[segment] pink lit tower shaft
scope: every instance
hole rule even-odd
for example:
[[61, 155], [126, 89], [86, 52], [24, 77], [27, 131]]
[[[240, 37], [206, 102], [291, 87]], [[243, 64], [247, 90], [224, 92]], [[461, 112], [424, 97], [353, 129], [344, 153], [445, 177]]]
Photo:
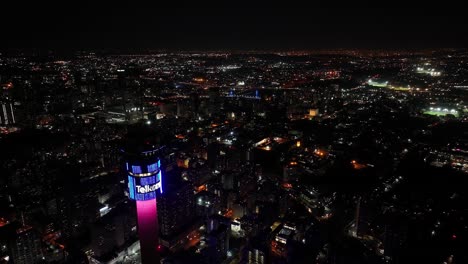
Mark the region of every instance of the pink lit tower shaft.
[[161, 164], [158, 155], [158, 149], [135, 153], [126, 153], [126, 168], [128, 179], [128, 186], [129, 198], [136, 201], [138, 229], [138, 233], [140, 241], [141, 255], [141, 263], [146, 264], [160, 263], [160, 259], [158, 250], [159, 244], [158, 216], [157, 211], [157, 205], [156, 201], [158, 192], [162, 194], [162, 175], [160, 167]]
[[157, 261], [159, 257], [158, 254], [158, 243], [159, 245], [158, 236], [158, 220], [156, 199], [152, 200], [142, 201], [136, 201], [137, 212], [138, 226], [138, 233], [140, 241], [142, 263], [159, 263]]

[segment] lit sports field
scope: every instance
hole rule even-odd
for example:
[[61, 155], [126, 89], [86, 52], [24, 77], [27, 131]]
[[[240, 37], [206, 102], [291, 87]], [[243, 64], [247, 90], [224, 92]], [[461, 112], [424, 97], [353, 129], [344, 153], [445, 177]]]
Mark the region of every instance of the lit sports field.
[[446, 116], [448, 114], [454, 115], [455, 117], [459, 117], [459, 115], [458, 111], [454, 110], [446, 110], [448, 111], [440, 110], [441, 111], [435, 109], [431, 110], [427, 110], [422, 113], [435, 116]]

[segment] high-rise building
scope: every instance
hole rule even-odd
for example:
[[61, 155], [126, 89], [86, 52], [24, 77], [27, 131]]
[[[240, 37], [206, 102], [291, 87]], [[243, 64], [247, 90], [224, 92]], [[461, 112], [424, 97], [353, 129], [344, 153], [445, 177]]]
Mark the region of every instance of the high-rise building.
[[225, 219], [219, 216], [213, 216], [208, 220], [207, 227], [207, 243], [208, 245], [206, 253], [208, 258], [209, 263], [220, 263], [226, 259], [228, 255], [229, 247], [230, 229]]
[[359, 198], [358, 197], [358, 201], [356, 207], [354, 223], [354, 228], [352, 232], [353, 235], [357, 237], [361, 237], [365, 235], [366, 235], [369, 230], [369, 216], [368, 207], [366, 203], [363, 199]]
[[386, 215], [386, 223], [384, 227], [385, 231], [383, 235], [383, 239], [384, 255], [387, 259], [387, 263], [395, 264], [402, 263], [401, 255], [404, 249], [404, 244], [407, 238], [408, 228], [408, 223], [406, 219], [402, 215], [395, 212], [391, 212]]
[[221, 209], [220, 202], [220, 200], [218, 196], [212, 192], [205, 191], [201, 191], [196, 194], [195, 198], [196, 204], [196, 208], [197, 216], [204, 218], [216, 213]]
[[158, 216], [156, 199], [158, 193], [163, 193], [163, 189], [162, 184], [163, 180], [161, 168], [161, 161], [159, 157], [161, 148], [157, 148], [150, 144], [139, 146], [132, 146], [125, 150], [126, 165], [125, 163], [128, 182], [128, 188], [129, 198], [136, 201], [137, 215], [138, 233], [140, 242], [141, 254], [141, 260], [143, 264], [155, 263], [159, 263], [159, 256], [158, 252], [159, 246]]
[[4, 101], [0, 101], [0, 125], [4, 125], [4, 126], [8, 125], [12, 125], [16, 123], [15, 115], [14, 111], [14, 107], [12, 102]]
[[196, 214], [194, 213], [195, 209], [195, 197], [193, 187], [189, 182], [182, 181], [176, 184], [169, 184], [165, 186], [169, 190], [158, 201], [160, 228], [161, 237], [168, 241], [172, 240], [193, 224]]
[[265, 262], [265, 253], [262, 251], [258, 249], [251, 249], [248, 252], [247, 264], [264, 264]]
[[193, 93], [189, 95], [191, 96], [190, 97], [191, 109], [192, 110], [194, 114], [198, 114], [200, 107], [200, 97], [198, 93]]
[[32, 227], [28, 226], [24, 226], [16, 230], [16, 236], [10, 241], [9, 246], [13, 263], [18, 264], [27, 264], [36, 263], [42, 259], [43, 255], [41, 249], [41, 241], [37, 233]]
[[210, 87], [208, 92], [209, 98], [209, 114], [211, 115], [215, 115], [213, 114], [218, 113], [221, 106], [221, 99], [220, 88], [218, 87]]

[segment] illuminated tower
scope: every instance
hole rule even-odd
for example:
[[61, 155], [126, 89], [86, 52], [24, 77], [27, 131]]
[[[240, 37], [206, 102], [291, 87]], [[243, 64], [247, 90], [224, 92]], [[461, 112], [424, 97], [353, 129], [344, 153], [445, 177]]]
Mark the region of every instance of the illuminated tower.
[[148, 148], [134, 148], [125, 151], [126, 163], [126, 170], [128, 181], [128, 188], [129, 198], [136, 201], [138, 228], [138, 233], [140, 241], [141, 253], [141, 259], [143, 264], [148, 264], [159, 263], [159, 253], [158, 255], [159, 243], [158, 218], [156, 198], [158, 192], [163, 193], [162, 183], [163, 179], [161, 169], [161, 162], [159, 156], [161, 150], [152, 146]]

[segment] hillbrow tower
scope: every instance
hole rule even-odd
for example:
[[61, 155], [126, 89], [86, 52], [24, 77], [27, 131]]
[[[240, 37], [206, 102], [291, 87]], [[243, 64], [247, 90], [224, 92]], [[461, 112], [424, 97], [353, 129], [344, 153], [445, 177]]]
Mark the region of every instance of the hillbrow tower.
[[163, 177], [161, 169], [161, 158], [160, 160], [161, 147], [157, 147], [147, 142], [141, 145], [134, 145], [123, 150], [125, 158], [125, 165], [128, 183], [128, 193], [129, 198], [136, 201], [138, 232], [141, 250], [141, 260], [143, 264], [148, 264], [159, 263], [160, 259], [158, 251], [159, 247], [158, 215], [157, 210], [157, 194], [163, 194]]

